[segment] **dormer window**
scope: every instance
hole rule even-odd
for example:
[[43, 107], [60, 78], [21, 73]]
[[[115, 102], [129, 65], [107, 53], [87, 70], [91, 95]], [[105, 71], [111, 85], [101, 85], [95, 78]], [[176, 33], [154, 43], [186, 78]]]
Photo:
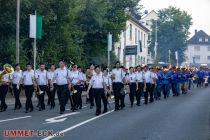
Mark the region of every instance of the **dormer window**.
[[208, 38], [205, 38], [205, 42], [208, 42]]
[[202, 38], [199, 38], [199, 42], [202, 42]]

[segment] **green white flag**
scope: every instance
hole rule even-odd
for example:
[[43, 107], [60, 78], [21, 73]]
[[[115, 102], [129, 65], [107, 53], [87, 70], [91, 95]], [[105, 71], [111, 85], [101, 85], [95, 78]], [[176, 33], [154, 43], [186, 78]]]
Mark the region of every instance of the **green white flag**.
[[41, 39], [42, 35], [42, 16], [32, 15], [30, 15], [30, 38], [32, 38]]

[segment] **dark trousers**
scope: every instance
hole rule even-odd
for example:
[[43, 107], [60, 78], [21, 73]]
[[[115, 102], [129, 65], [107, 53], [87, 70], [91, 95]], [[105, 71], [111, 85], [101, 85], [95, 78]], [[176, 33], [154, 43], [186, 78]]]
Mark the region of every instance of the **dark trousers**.
[[143, 93], [144, 83], [138, 83], [138, 89], [136, 93], [137, 106], [138, 105], [140, 105], [141, 99], [141, 97]]
[[24, 88], [25, 89], [26, 103], [25, 108], [26, 106], [26, 111], [28, 111], [29, 107], [32, 111], [33, 109], [32, 98], [31, 100], [34, 90], [34, 89], [33, 85], [25, 85]]
[[19, 108], [22, 107], [19, 96], [20, 96], [21, 89], [21, 85], [20, 85], [18, 90], [17, 88], [17, 84], [13, 84], [13, 86], [12, 84], [15, 98], [15, 108]]
[[77, 89], [77, 93], [75, 95], [75, 99], [76, 107], [82, 107], [82, 89], [81, 85], [75, 85], [74, 87], [76, 91]]
[[150, 98], [150, 102], [151, 104], [154, 100], [154, 93], [155, 85], [154, 84], [150, 84], [150, 92], [149, 90]]
[[107, 110], [107, 99], [105, 95], [104, 90], [103, 88], [95, 89], [93, 87], [93, 93], [96, 105], [96, 113], [101, 113], [101, 99], [103, 102], [104, 106], [104, 110]]
[[136, 96], [136, 83], [130, 83], [129, 88], [130, 86], [130, 91], [129, 96], [131, 105], [133, 105], [135, 94]]
[[115, 109], [119, 109], [119, 107], [124, 108], [125, 106], [124, 101], [125, 95], [123, 95], [121, 94], [121, 90], [122, 90], [124, 85], [121, 83], [113, 83], [113, 89], [115, 100]]
[[146, 83], [146, 92], [144, 93], [145, 103], [146, 105], [148, 102], [148, 95], [150, 92], [151, 84], [150, 83]]
[[0, 110], [7, 108], [6, 102], [5, 101], [6, 95], [8, 91], [9, 86], [7, 85], [1, 85], [0, 88], [0, 99], [1, 101]]
[[90, 106], [94, 106], [94, 97], [92, 87], [89, 92], [89, 94]]
[[65, 107], [67, 102], [69, 98], [69, 94], [68, 85], [57, 85], [57, 93], [59, 98], [60, 96], [60, 111], [65, 111]]
[[43, 109], [45, 109], [45, 105], [44, 101], [45, 93], [47, 90], [47, 86], [45, 85], [40, 85], [39, 87], [41, 91], [42, 91], [44, 92], [40, 95], [37, 96], [39, 96], [38, 100], [39, 99], [40, 108]]
[[53, 89], [51, 92], [50, 88], [48, 88], [48, 92], [49, 96], [48, 95], [48, 100], [51, 100], [49, 101], [51, 106], [51, 107], [55, 107], [55, 99], [56, 87], [56, 83], [54, 83], [53, 85]]

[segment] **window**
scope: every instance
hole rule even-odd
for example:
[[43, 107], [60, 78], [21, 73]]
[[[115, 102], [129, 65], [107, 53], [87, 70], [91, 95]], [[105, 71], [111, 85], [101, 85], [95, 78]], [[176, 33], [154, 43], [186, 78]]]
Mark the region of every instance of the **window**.
[[207, 56], [207, 60], [210, 61], [210, 56]]
[[194, 51], [200, 51], [200, 46], [195, 46], [194, 49]]
[[130, 24], [130, 40], [132, 40], [132, 24]]
[[195, 55], [194, 57], [195, 61], [200, 61], [200, 55]]
[[199, 42], [202, 42], [202, 38], [199, 38]]
[[144, 49], [146, 46], [146, 37], [144, 33]]
[[205, 42], [208, 42], [208, 38], [205, 38]]
[[208, 51], [210, 51], [210, 46], [207, 47]]
[[135, 42], [137, 45], [137, 38], [138, 36], [137, 32], [137, 28], [135, 28]]
[[140, 31], [138, 31], [138, 40], [140, 40]]

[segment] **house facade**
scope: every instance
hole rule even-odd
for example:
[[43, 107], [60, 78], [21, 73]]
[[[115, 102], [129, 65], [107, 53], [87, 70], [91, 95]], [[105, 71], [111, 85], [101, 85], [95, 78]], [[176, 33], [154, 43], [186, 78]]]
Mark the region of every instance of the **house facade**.
[[[119, 42], [115, 43], [114, 48], [115, 54], [120, 62], [127, 68], [131, 66], [141, 65], [145, 65], [147, 64], [148, 50], [148, 43], [149, 29], [147, 28], [136, 19], [134, 18], [132, 18], [128, 20], [126, 24], [126, 30], [120, 35], [120, 39]], [[130, 46], [134, 46], [138, 47], [139, 45], [140, 44], [141, 44], [142, 51], [141, 52], [138, 48], [137, 51], [137, 55], [126, 55], [126, 47]], [[139, 43], [140, 41], [141, 43]]]
[[187, 41], [187, 50], [185, 52], [186, 60], [186, 64], [190, 66], [199, 66], [206, 65], [210, 66], [210, 36], [202, 30], [199, 31], [195, 30], [195, 34]]

